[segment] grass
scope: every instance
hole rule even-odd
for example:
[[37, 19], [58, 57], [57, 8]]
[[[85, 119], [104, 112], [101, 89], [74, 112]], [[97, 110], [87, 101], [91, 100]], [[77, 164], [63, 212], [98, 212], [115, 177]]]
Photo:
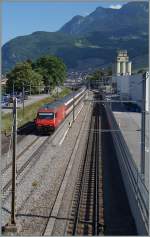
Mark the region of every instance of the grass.
[[[24, 118], [23, 115], [23, 110], [22, 108], [17, 110], [17, 120], [18, 122], [17, 127], [20, 127], [29, 122], [34, 120], [33, 119], [36, 117], [37, 110], [43, 105], [47, 103], [53, 102], [56, 98], [56, 94], [55, 95], [47, 97], [48, 98], [43, 99], [32, 104], [27, 106], [25, 106], [24, 111]], [[9, 114], [2, 114], [2, 127], [1, 129], [3, 133], [9, 134], [11, 132], [12, 124], [12, 113], [7, 113]], [[58, 97], [57, 98], [61, 98], [70, 93], [71, 93], [71, 90], [67, 88], [64, 88], [62, 92], [60, 92]]]

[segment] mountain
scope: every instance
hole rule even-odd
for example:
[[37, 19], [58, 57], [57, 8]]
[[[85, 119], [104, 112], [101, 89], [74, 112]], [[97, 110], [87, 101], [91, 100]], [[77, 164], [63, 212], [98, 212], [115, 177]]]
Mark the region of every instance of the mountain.
[[131, 2], [124, 5], [123, 5], [121, 9], [115, 9], [98, 7], [94, 12], [85, 17], [79, 16], [75, 17], [61, 28], [60, 31], [69, 34], [84, 35], [90, 32], [96, 31], [103, 32], [112, 32], [121, 30], [129, 28], [145, 31], [149, 30], [148, 29], [148, 16], [149, 18], [148, 9], [148, 2]]
[[130, 58], [136, 67], [148, 66], [148, 25], [149, 19], [148, 6], [148, 2], [130, 2], [117, 9], [105, 8], [99, 7], [93, 12], [87, 16], [75, 16], [58, 31], [56, 32], [48, 32], [38, 31], [26, 36], [22, 36], [12, 39], [2, 47], [2, 69], [3, 73], [8, 71], [18, 62], [28, 59], [34, 60], [43, 55], [52, 54], [63, 58], [69, 69], [83, 69], [101, 67], [106, 67], [115, 61], [116, 53], [117, 49], [127, 49]]

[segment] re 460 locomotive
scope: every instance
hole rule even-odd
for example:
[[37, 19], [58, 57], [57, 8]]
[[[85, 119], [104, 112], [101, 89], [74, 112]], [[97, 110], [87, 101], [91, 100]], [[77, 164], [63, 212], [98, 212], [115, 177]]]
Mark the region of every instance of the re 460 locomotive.
[[73, 94], [66, 96], [62, 99], [51, 103], [46, 104], [39, 109], [37, 113], [37, 115], [35, 121], [36, 128], [38, 132], [47, 132], [54, 131], [65, 118], [72, 110], [74, 108], [72, 107], [77, 105], [85, 95], [85, 91], [86, 89], [87, 88], [83, 87]]

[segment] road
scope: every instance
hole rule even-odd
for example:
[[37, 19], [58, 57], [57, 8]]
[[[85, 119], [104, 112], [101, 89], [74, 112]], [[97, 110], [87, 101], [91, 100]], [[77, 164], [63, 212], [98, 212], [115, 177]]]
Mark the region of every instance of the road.
[[[46, 94], [42, 94], [40, 95], [33, 95], [28, 97], [28, 98], [29, 99], [24, 101], [24, 105], [26, 106], [30, 105], [34, 103], [50, 96], [51, 95]], [[4, 108], [6, 109], [2, 109], [2, 113], [6, 113], [5, 114], [12, 112], [12, 109], [10, 109]], [[22, 103], [18, 103], [18, 106], [21, 107], [22, 107]]]

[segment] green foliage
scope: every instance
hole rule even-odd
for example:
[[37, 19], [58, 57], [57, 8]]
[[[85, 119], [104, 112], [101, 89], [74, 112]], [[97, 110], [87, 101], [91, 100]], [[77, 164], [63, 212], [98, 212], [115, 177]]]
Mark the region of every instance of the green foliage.
[[[13, 88], [13, 83], [14, 85], [15, 91], [21, 92], [23, 87], [23, 85], [25, 90], [29, 90], [29, 86], [35, 86], [40, 85], [42, 89], [43, 84], [43, 80], [42, 76], [38, 73], [32, 70], [32, 68], [31, 63], [25, 62], [22, 63], [18, 63], [13, 70], [9, 73], [7, 75], [8, 80], [6, 84], [7, 90], [9, 92], [11, 92]], [[39, 89], [38, 87], [32, 87], [32, 93], [36, 93]]]
[[108, 67], [107, 70], [107, 74], [108, 76], [112, 76], [112, 67]]
[[41, 91], [45, 86], [49, 86], [53, 88], [57, 85], [62, 85], [66, 77], [66, 67], [62, 60], [54, 56], [44, 56], [33, 62], [28, 59], [28, 60], [22, 63], [17, 64], [11, 72], [7, 74], [8, 81], [7, 82], [7, 91], [10, 92], [13, 90], [13, 83], [14, 85], [15, 91], [22, 91], [23, 85], [25, 89], [25, 90], [29, 90], [31, 85], [31, 89], [32, 93], [36, 93], [39, 92], [39, 87]]
[[62, 60], [54, 56], [44, 56], [40, 58], [34, 63], [33, 64], [33, 69], [41, 75], [42, 75], [44, 82], [45, 86], [49, 86], [49, 85], [54, 88], [57, 85], [62, 85], [66, 77], [66, 67]]
[[[25, 106], [24, 111], [24, 117], [22, 117], [22, 108], [21, 108], [17, 110], [18, 122], [18, 127], [22, 126], [27, 123], [31, 121], [35, 118], [37, 111], [41, 106], [47, 103], [49, 103], [53, 102], [56, 98], [54, 94], [53, 96], [45, 98], [32, 104], [27, 106]], [[9, 112], [8, 114], [2, 114], [2, 132], [10, 133], [11, 132], [12, 122], [12, 116]], [[61, 98], [71, 93], [71, 90], [67, 88], [65, 88], [59, 93], [58, 98]]]
[[90, 78], [90, 80], [95, 80], [93, 81], [97, 80], [101, 80], [104, 75], [104, 72], [100, 70], [96, 70]]
[[42, 75], [38, 73], [33, 70], [32, 71], [30, 79], [31, 91], [33, 94], [34, 94], [38, 92], [40, 91], [38, 90], [42, 91], [40, 90], [44, 89], [44, 84]]
[[6, 92], [6, 85], [1, 85], [1, 95], [4, 95]]
[[137, 73], [140, 74], [140, 73], [143, 74], [147, 71], [144, 69], [140, 69], [140, 71], [139, 69]]

